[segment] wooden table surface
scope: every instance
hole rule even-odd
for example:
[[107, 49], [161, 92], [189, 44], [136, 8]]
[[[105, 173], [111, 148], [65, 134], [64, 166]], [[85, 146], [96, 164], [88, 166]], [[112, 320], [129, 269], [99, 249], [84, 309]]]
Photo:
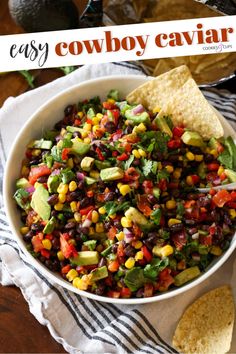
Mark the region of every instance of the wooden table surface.
[[[29, 311], [28, 304], [24, 299], [19, 289], [13, 286], [7, 287], [0, 286], [0, 353], [66, 353], [63, 347], [54, 340], [49, 333], [48, 329], [40, 324]], [[22, 75], [15, 72], [0, 76], [0, 107], [9, 96], [16, 96], [29, 90], [30, 89], [26, 81]], [[0, 0], [0, 35], [23, 33], [23, 30], [13, 22], [9, 14], [8, 7], [8, 0]], [[38, 87], [64, 75], [59, 69], [43, 69], [41, 70], [34, 70], [32, 73], [35, 78], [34, 85]], [[80, 11], [85, 7], [86, 0], [74, 0]]]

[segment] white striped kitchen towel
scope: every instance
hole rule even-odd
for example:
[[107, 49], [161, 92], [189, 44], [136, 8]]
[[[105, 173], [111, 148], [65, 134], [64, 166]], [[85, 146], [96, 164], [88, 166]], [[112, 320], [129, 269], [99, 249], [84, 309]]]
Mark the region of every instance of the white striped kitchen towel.
[[[236, 293], [236, 269], [235, 252], [221, 269], [199, 286], [172, 299], [151, 304], [135, 306], [114, 305], [96, 302], [67, 291], [43, 276], [31, 265], [19, 248], [9, 228], [4, 211], [3, 205], [0, 212], [0, 282], [4, 285], [14, 284], [20, 288], [29, 305], [30, 310], [40, 323], [47, 326], [52, 336], [63, 345], [66, 351], [73, 354], [86, 353], [98, 354], [111, 353], [124, 354], [128, 353], [141, 354], [156, 354], [177, 353], [171, 346], [171, 339], [177, 323], [184, 309], [199, 296], [207, 291], [223, 284], [230, 284]], [[48, 99], [62, 90], [77, 83], [91, 78], [113, 74], [141, 74], [141, 69], [130, 63], [116, 63], [85, 66], [66, 77], [57, 80], [47, 85], [24, 94], [16, 98], [9, 98], [0, 112], [0, 182], [1, 182], [5, 164], [11, 143], [22, 125], [37, 108]], [[212, 90], [203, 92], [207, 99], [236, 127], [236, 96], [224, 91]], [[236, 337], [231, 348], [232, 353], [236, 353]]]

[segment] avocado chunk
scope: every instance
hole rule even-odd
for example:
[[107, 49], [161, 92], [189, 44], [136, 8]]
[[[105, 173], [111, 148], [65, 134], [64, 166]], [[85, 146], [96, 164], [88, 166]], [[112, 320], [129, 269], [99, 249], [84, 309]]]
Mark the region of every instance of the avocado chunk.
[[207, 171], [207, 168], [205, 163], [203, 162], [201, 162], [198, 167], [198, 174], [201, 179], [205, 179]]
[[106, 266], [101, 266], [103, 267], [97, 268], [91, 271], [90, 276], [91, 274], [91, 281], [97, 281], [105, 278], [108, 277], [108, 271]]
[[85, 181], [87, 185], [91, 185], [97, 182], [97, 180], [93, 178], [89, 177], [86, 176], [85, 179]]
[[95, 166], [100, 170], [105, 169], [110, 167], [111, 165], [109, 161], [103, 161], [95, 160]]
[[71, 140], [73, 144], [71, 148], [71, 153], [77, 154], [80, 155], [85, 155], [90, 149], [90, 144], [87, 144], [83, 142], [79, 141], [79, 139], [77, 138], [75, 138]]
[[236, 182], [236, 172], [232, 170], [228, 169], [224, 169], [226, 170], [224, 171], [230, 182]]
[[148, 224], [148, 221], [144, 215], [139, 212], [136, 208], [132, 207], [131, 207], [125, 212], [125, 216], [129, 219], [133, 221], [135, 223], [140, 225], [144, 225]]
[[96, 247], [97, 240], [90, 240], [83, 242], [84, 245], [88, 247], [90, 251], [93, 251]]
[[24, 189], [31, 186], [29, 182], [26, 178], [21, 178], [16, 181], [16, 185], [17, 189], [23, 188]]
[[103, 181], [111, 181], [115, 180], [122, 179], [124, 175], [124, 171], [121, 168], [117, 167], [109, 167], [111, 168], [107, 168], [102, 170], [101, 169], [100, 176]]
[[205, 144], [201, 136], [196, 132], [186, 131], [181, 137], [182, 141], [187, 145], [189, 145], [197, 147], [205, 147]]
[[50, 218], [50, 219], [45, 226], [43, 230], [43, 232], [44, 234], [48, 234], [52, 233], [56, 225], [57, 220], [56, 219], [54, 216]]
[[70, 258], [70, 262], [73, 264], [80, 266], [89, 265], [93, 265], [98, 264], [99, 260], [99, 255], [97, 251], [82, 251], [77, 253], [79, 254], [75, 257]]
[[69, 133], [72, 133], [77, 132], [82, 133], [83, 131], [83, 129], [78, 127], [71, 126], [67, 126], [66, 129]]
[[50, 175], [47, 182], [48, 189], [49, 193], [56, 193], [57, 191], [57, 189], [60, 183], [60, 179], [58, 175]]
[[17, 204], [23, 209], [27, 211], [30, 207], [29, 196], [31, 195], [23, 188], [18, 188], [14, 195], [14, 198]]
[[89, 172], [91, 169], [94, 163], [95, 159], [91, 157], [84, 157], [81, 162], [81, 166], [82, 170], [87, 171], [85, 172]]
[[219, 143], [216, 138], [212, 137], [209, 141], [209, 143], [208, 144], [211, 149], [216, 149], [216, 151], [219, 145]]
[[104, 257], [108, 256], [111, 252], [112, 250], [113, 245], [108, 246], [105, 250], [104, 249], [101, 253], [101, 255]]
[[180, 286], [193, 279], [200, 275], [201, 273], [198, 267], [199, 266], [193, 266], [195, 267], [191, 267], [184, 270], [175, 276], [174, 281], [174, 283], [176, 286]]
[[50, 215], [51, 211], [51, 207], [48, 203], [47, 201], [49, 197], [49, 195], [48, 191], [44, 188], [42, 184], [38, 184], [32, 196], [31, 205], [31, 206], [36, 213], [44, 220], [49, 220]]
[[91, 119], [96, 116], [96, 114], [95, 110], [91, 107], [90, 107], [87, 112], [87, 116], [90, 120]]
[[35, 140], [30, 143], [29, 143], [27, 147], [30, 148], [42, 149], [49, 150], [51, 149], [53, 144], [52, 141], [48, 140], [41, 139], [39, 140]]
[[166, 120], [165, 121], [165, 117], [160, 116], [156, 115], [158, 116], [154, 119], [154, 123], [156, 123], [158, 127], [162, 132], [168, 134], [171, 138], [172, 136], [173, 135], [171, 130]]
[[125, 111], [125, 116], [129, 121], [135, 125], [137, 125], [141, 123], [147, 124], [150, 123], [150, 117], [148, 113], [149, 112], [143, 112], [139, 114], [135, 114], [133, 113], [133, 109], [129, 109]]

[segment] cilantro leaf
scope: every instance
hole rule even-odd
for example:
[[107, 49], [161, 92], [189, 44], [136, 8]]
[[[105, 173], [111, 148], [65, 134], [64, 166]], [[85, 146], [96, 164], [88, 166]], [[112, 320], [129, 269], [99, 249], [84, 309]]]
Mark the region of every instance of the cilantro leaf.
[[110, 201], [105, 204], [105, 208], [108, 215], [108, 216], [116, 213], [119, 211], [125, 210], [129, 208], [130, 207], [130, 203], [129, 202], [125, 202], [121, 204], [117, 203], [119, 202]]
[[124, 282], [128, 288], [132, 291], [135, 291], [144, 286], [145, 282], [144, 272], [142, 268], [138, 267], [135, 267], [127, 271], [124, 280]]
[[124, 165], [124, 169], [127, 170], [131, 165], [134, 160], [134, 155], [130, 155], [129, 159], [126, 161], [125, 161]]
[[169, 173], [166, 169], [161, 169], [163, 170], [159, 170], [157, 174], [157, 179], [158, 183], [161, 179], [167, 179], [165, 180], [169, 181], [170, 174]]
[[145, 177], [149, 177], [147, 176], [152, 172], [153, 162], [151, 160], [143, 159], [142, 162], [143, 163], [142, 168], [143, 173]]
[[153, 221], [156, 225], [159, 225], [160, 223], [162, 212], [161, 214], [161, 209], [158, 208], [156, 209], [152, 212], [151, 217]]
[[167, 257], [162, 259], [157, 258], [153, 258], [151, 262], [151, 264], [147, 264], [144, 269], [144, 275], [146, 278], [150, 278], [151, 280], [155, 281], [159, 273], [166, 268], [169, 264], [169, 260]]
[[61, 173], [62, 183], [65, 184], [69, 183], [69, 182], [75, 178], [75, 174], [71, 169], [67, 168], [61, 171]]
[[183, 216], [185, 212], [185, 209], [183, 204], [181, 203], [177, 203], [176, 215], [177, 214], [179, 216]]

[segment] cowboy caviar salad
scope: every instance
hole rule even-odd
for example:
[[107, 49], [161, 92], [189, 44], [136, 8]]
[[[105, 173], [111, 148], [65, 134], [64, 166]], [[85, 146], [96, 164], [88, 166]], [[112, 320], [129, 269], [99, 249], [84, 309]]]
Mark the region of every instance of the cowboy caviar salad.
[[216, 186], [236, 181], [236, 147], [231, 137], [218, 139], [203, 140], [200, 134], [186, 129], [182, 126], [174, 126], [170, 116], [158, 117], [159, 108], [149, 111], [141, 104], [129, 104], [125, 101], [121, 101], [117, 90], [112, 90], [104, 103], [97, 97], [67, 106], [63, 117], [51, 131], [45, 131], [41, 139], [32, 141], [28, 144], [22, 166], [21, 177], [16, 183], [15, 200], [21, 210], [22, 227], [20, 231], [30, 253], [52, 271], [58, 272], [78, 289], [113, 298], [149, 297], [174, 287], [178, 287], [200, 275], [212, 261], [228, 248], [236, 226], [236, 191], [210, 189], [208, 193], [199, 193], [198, 188]]

